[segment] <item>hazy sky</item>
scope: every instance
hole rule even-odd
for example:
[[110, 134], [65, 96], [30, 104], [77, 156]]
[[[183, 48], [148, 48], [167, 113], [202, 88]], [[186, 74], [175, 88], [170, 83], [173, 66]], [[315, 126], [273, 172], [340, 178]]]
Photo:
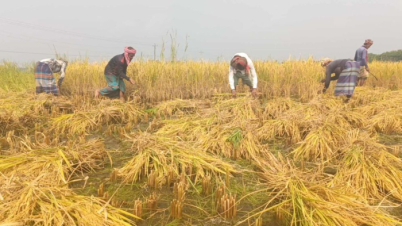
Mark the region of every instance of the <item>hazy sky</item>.
[[[0, 60], [9, 60], [19, 62], [34, 61], [54, 56], [55, 49], [60, 53], [66, 54], [71, 58], [89, 56], [90, 61], [108, 60], [115, 55], [122, 53], [124, 46], [130, 45], [137, 49], [137, 56], [153, 58], [154, 49], [152, 45], [156, 44], [157, 57], [159, 57], [164, 39], [165, 45], [165, 55], [170, 55], [171, 35], [177, 35], [178, 53], [179, 59], [204, 59], [213, 61], [219, 59], [229, 60], [232, 55], [238, 52], [245, 52], [253, 59], [270, 59], [283, 60], [291, 56], [297, 58], [305, 58], [311, 55], [315, 57], [352, 58], [356, 49], [368, 38], [374, 39], [374, 44], [368, 52], [379, 53], [392, 50], [402, 49], [402, 0], [284, 0], [280, 1], [262, 0], [204, 0], [200, 1], [188, 0], [121, 0], [117, 1], [93, 0], [17, 0], [4, 1], [0, 10]], [[7, 51], [27, 53], [12, 53]], [[186, 42], [188, 47], [185, 53]]]

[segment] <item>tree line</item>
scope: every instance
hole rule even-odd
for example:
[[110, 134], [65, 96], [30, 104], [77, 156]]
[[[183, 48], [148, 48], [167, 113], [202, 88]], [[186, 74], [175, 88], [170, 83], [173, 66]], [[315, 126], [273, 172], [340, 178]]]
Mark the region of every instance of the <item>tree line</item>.
[[402, 61], [402, 50], [394, 50], [396, 51], [391, 51], [380, 54], [377, 54], [369, 53], [369, 60], [370, 62], [375, 61], [388, 61], [395, 62]]

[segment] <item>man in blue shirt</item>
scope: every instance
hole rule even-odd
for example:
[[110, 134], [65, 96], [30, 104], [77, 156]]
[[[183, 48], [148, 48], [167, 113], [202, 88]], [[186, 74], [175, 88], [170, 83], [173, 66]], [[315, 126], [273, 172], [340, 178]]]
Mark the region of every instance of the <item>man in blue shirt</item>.
[[358, 86], [363, 86], [365, 82], [369, 75], [370, 71], [368, 65], [368, 49], [372, 46], [373, 42], [371, 39], [367, 39], [361, 47], [357, 49], [355, 54], [354, 61], [356, 61], [360, 63], [360, 73], [358, 79], [358, 83], [357, 81]]

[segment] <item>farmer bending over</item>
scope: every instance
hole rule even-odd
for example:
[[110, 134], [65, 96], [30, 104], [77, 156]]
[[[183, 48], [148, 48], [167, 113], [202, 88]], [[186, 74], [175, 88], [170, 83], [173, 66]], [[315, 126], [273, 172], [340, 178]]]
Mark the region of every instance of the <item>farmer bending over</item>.
[[106, 67], [104, 72], [105, 76], [108, 86], [104, 88], [99, 90], [99, 89], [95, 91], [95, 96], [96, 98], [101, 95], [106, 96], [110, 98], [120, 97], [120, 98], [124, 103], [125, 84], [123, 80], [124, 78], [132, 84], [134, 84], [134, 80], [130, 78], [126, 75], [128, 66], [132, 59], [134, 58], [136, 51], [133, 47], [125, 47], [123, 54], [117, 55], [112, 58], [108, 63]]
[[[336, 80], [338, 81], [335, 87], [335, 96], [341, 96], [343, 95], [347, 97], [346, 103], [353, 95], [357, 80], [360, 70], [360, 66], [359, 62], [352, 61], [348, 59], [341, 59], [333, 61], [333, 60], [327, 58], [321, 61], [321, 66], [326, 67], [326, 78], [321, 82], [325, 82], [325, 86], [322, 93], [325, 93], [329, 86], [331, 81]], [[334, 77], [330, 77], [332, 73], [336, 73]]]
[[251, 92], [252, 92], [253, 97], [257, 97], [257, 76], [253, 63], [246, 53], [237, 53], [232, 59], [230, 63], [229, 72], [229, 82], [233, 97], [236, 97], [236, 86], [238, 85], [238, 81], [241, 77], [243, 84], [245, 84], [249, 87]]
[[[61, 86], [65, 76], [65, 72], [68, 64], [68, 62], [64, 60], [48, 59], [44, 59], [36, 63], [35, 68], [36, 93], [38, 94], [43, 92], [47, 93], [51, 93], [55, 95], [59, 95], [59, 87]], [[57, 84], [53, 73], [58, 73], [60, 72], [61, 74]]]
[[355, 56], [354, 60], [360, 63], [360, 71], [358, 79], [358, 86], [363, 86], [365, 82], [369, 75], [370, 71], [368, 65], [368, 49], [372, 46], [373, 42], [371, 39], [367, 39], [361, 47], [356, 50]]

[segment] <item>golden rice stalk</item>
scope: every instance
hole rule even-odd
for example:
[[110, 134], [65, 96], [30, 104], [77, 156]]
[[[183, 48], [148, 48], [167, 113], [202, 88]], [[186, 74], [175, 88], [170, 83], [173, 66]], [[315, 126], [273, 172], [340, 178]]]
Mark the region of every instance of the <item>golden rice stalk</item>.
[[364, 106], [369, 104], [376, 103], [392, 99], [395, 97], [396, 93], [392, 91], [382, 88], [373, 89], [366, 87], [357, 87], [355, 91], [355, 93], [353, 97], [349, 103], [350, 105], [355, 107]]
[[360, 193], [366, 200], [372, 199], [381, 200], [389, 196], [402, 201], [402, 160], [388, 152], [385, 146], [376, 142], [374, 138], [370, 138], [367, 134], [355, 133], [350, 136], [350, 145], [344, 152], [344, 156], [340, 163], [339, 169], [333, 180], [329, 184], [333, 186], [345, 185], [352, 192]]
[[[225, 174], [228, 168], [230, 173], [235, 172], [235, 171], [232, 165], [218, 158], [204, 152], [197, 147], [194, 142], [189, 142], [177, 141], [169, 138], [152, 135], [145, 133], [144, 134], [131, 136], [127, 135], [128, 139], [127, 142], [132, 142], [132, 151], [136, 154], [124, 167], [119, 170], [119, 175], [123, 180], [125, 182], [133, 182], [138, 181], [141, 177], [149, 175], [152, 170], [159, 177], [165, 179], [161, 181], [164, 185], [166, 183], [166, 179], [170, 173], [174, 172], [178, 177], [183, 170], [184, 169], [190, 169], [195, 175], [195, 184], [200, 178], [204, 178], [209, 173], [213, 175]], [[143, 145], [137, 145], [141, 142]]]
[[369, 119], [368, 124], [368, 130], [374, 132], [378, 132], [387, 134], [398, 133], [402, 133], [402, 108], [395, 108], [393, 109], [387, 109]]
[[199, 105], [207, 106], [209, 104], [207, 103], [203, 103], [200, 101], [189, 100], [175, 99], [176, 100], [165, 101], [159, 104], [154, 108], [156, 116], [159, 117], [163, 116], [164, 117], [170, 117], [174, 115], [179, 116], [183, 116], [183, 115], [195, 113], [197, 110]]
[[267, 196], [267, 202], [263, 205], [253, 210], [251, 215], [237, 224], [245, 223], [248, 219], [259, 216], [264, 213], [269, 212], [276, 212], [282, 216], [282, 219], [285, 225], [313, 225], [311, 226], [328, 225], [387, 225], [391, 226], [400, 223], [396, 219], [385, 213], [376, 207], [370, 206], [364, 202], [358, 201], [363, 199], [362, 197], [345, 191], [343, 187], [329, 188], [326, 185], [326, 179], [322, 179], [317, 175], [305, 175], [289, 163], [280, 174], [269, 170], [263, 170], [261, 176], [265, 181], [267, 190], [262, 192], [271, 192], [272, 196]]
[[315, 130], [310, 132], [307, 136], [296, 149], [292, 151], [294, 159], [304, 161], [304, 160], [311, 161], [319, 161], [324, 162], [330, 160], [335, 157], [340, 148], [345, 142], [345, 137], [346, 131], [335, 124], [327, 123]]
[[297, 108], [300, 104], [296, 102], [289, 98], [275, 98], [275, 99], [268, 101], [265, 107], [263, 114], [263, 119], [266, 120], [275, 119], [279, 117], [285, 113], [287, 111], [291, 109]]
[[260, 103], [256, 100], [251, 100], [247, 97], [239, 97], [241, 98], [232, 99], [218, 102], [213, 106], [217, 111], [219, 117], [223, 123], [228, 121], [235, 122], [241, 122], [258, 121], [261, 114], [262, 116], [262, 109]]
[[[21, 153], [10, 156], [0, 156], [0, 169], [3, 174], [19, 176], [26, 178], [31, 177], [36, 177], [42, 174], [48, 177], [56, 184], [63, 184], [67, 183], [73, 175], [91, 170], [102, 168], [104, 163], [104, 159], [106, 156], [106, 152], [101, 141], [96, 139], [87, 141], [85, 143], [73, 142], [67, 146], [53, 147], [43, 144], [30, 143], [21, 141], [21, 143], [24, 143], [24, 147], [20, 151]], [[2, 180], [0, 176], [0, 181]]]
[[[68, 181], [68, 173], [71, 168], [71, 164], [69, 160], [65, 157], [64, 153], [60, 150], [54, 149], [48, 150], [38, 150], [13, 156], [11, 157], [7, 156], [3, 156], [0, 160], [0, 169], [2, 173], [7, 176], [12, 176], [24, 178], [28, 180], [33, 177], [35, 178], [40, 176], [45, 181], [52, 181], [55, 185], [62, 184], [66, 184]], [[4, 178], [0, 177], [0, 183], [6, 183]]]
[[177, 137], [181, 140], [191, 141], [195, 141], [199, 139], [201, 134], [207, 134], [210, 129], [216, 124], [216, 119], [212, 117], [188, 116], [190, 117], [182, 117], [179, 119], [169, 120], [165, 120], [161, 122], [164, 125], [156, 131], [155, 134], [161, 136], [172, 137]]
[[36, 224], [43, 225], [121, 225], [135, 225], [132, 219], [139, 219], [137, 216], [120, 209], [115, 208], [99, 198], [82, 196], [74, 194], [70, 189], [58, 186], [50, 182], [43, 181], [39, 183], [38, 178], [31, 181], [26, 181], [16, 178], [10, 178], [11, 183], [4, 188], [14, 192], [6, 196], [4, 201], [0, 203], [0, 221], [5, 222], [22, 222], [26, 225]]
[[302, 140], [302, 136], [299, 125], [300, 121], [288, 118], [282, 119], [275, 119], [264, 121], [263, 125], [258, 129], [256, 134], [259, 140], [263, 142], [269, 141], [275, 139], [284, 138], [287, 144], [296, 144]]
[[139, 109], [139, 106], [134, 103], [130, 102], [122, 103], [119, 101], [112, 101], [110, 102], [106, 101], [100, 103], [96, 108], [88, 110], [82, 111], [78, 111], [72, 114], [66, 114], [53, 119], [51, 124], [51, 128], [55, 131], [61, 134], [81, 135], [96, 129], [102, 128], [102, 126], [112, 124], [131, 123], [131, 125], [134, 125], [140, 122], [140, 121], [145, 114], [142, 110]]

